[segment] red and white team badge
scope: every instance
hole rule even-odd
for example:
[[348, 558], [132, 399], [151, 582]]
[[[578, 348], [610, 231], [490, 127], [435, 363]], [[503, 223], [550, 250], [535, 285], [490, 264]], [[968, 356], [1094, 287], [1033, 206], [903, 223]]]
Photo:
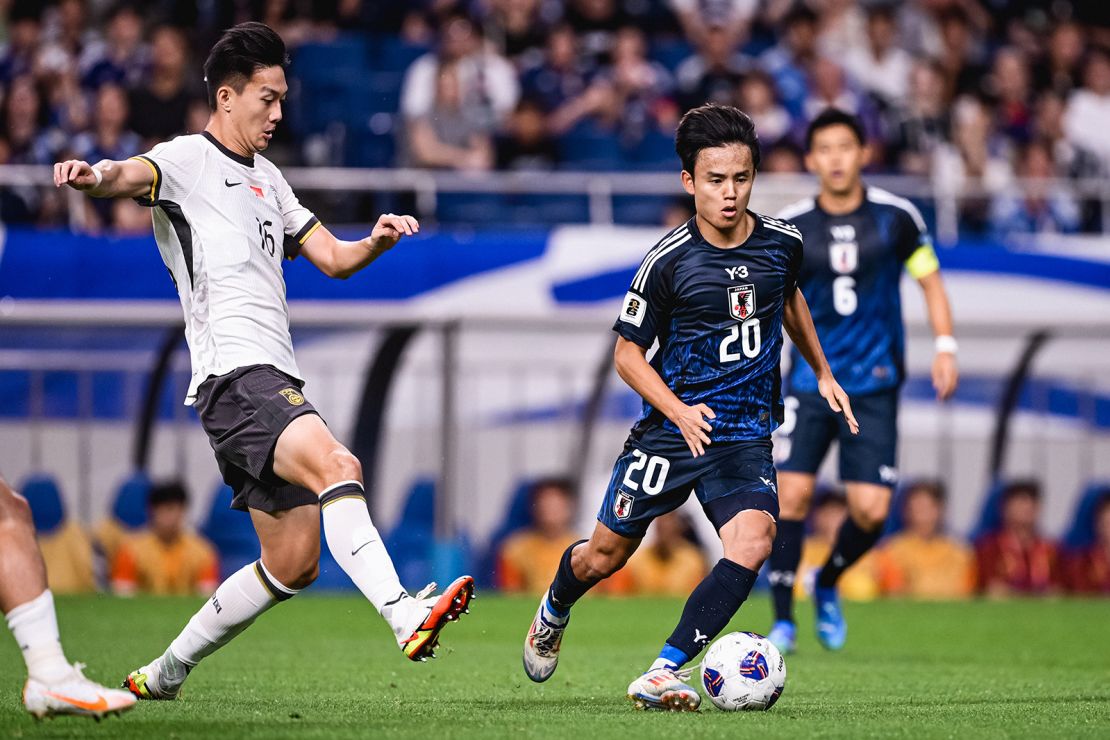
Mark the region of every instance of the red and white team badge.
[[621, 520], [626, 519], [631, 515], [634, 499], [631, 495], [620, 491], [614, 505], [614, 514], [616, 518]]
[[745, 285], [728, 287], [729, 308], [731, 316], [742, 321], [747, 319], [755, 313], [756, 309], [756, 302], [755, 289], [753, 284], [747, 284]]

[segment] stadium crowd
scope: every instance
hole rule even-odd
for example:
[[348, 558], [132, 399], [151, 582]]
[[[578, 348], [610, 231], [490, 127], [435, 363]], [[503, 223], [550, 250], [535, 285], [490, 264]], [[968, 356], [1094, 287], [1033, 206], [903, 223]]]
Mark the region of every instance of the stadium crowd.
[[[796, 172], [802, 169], [801, 139], [808, 120], [829, 105], [857, 113], [865, 121], [874, 151], [872, 171], [929, 176], [940, 190], [962, 194], [961, 223], [969, 232], [996, 236], [1095, 229], [1102, 221], [1098, 201], [1076, 187], [1078, 181], [1105, 176], [1110, 158], [1110, 45], [1110, 5], [1080, 0], [904, 0], [422, 0], [405, 4], [360, 0], [238, 0], [221, 4], [162, 0], [135, 5], [104, 0], [8, 0], [0, 27], [0, 163], [48, 164], [61, 158], [123, 158], [177, 133], [199, 131], [208, 117], [200, 71], [203, 51], [222, 28], [246, 19], [263, 20], [279, 31], [294, 52], [289, 116], [269, 154], [282, 164], [402, 165], [462, 170], [673, 169], [672, 133], [682, 112], [707, 100], [735, 104], [753, 115], [763, 142], [765, 171]], [[59, 196], [35, 188], [9, 187], [0, 192], [0, 217], [9, 222], [64, 223]], [[84, 220], [92, 229], [146, 230], [150, 215], [126, 203], [92, 205]]]

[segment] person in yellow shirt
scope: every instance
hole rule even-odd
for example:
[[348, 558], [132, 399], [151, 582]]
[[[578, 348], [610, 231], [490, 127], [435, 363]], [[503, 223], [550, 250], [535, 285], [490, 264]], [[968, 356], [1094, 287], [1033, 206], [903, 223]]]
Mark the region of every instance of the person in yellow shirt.
[[[848, 514], [847, 502], [844, 494], [838, 491], [827, 491], [818, 496], [811, 515], [812, 534], [804, 540], [801, 558], [795, 583], [795, 599], [801, 599], [811, 594], [817, 573], [828, 560], [840, 528]], [[872, 600], [880, 595], [874, 553], [868, 552], [845, 571], [838, 583], [841, 597], [847, 600], [860, 601]]]
[[219, 580], [218, 558], [212, 545], [186, 527], [187, 494], [179, 483], [167, 483], [152, 487], [148, 500], [148, 528], [125, 538], [116, 555], [112, 569], [112, 587], [117, 594], [128, 595], [139, 592], [162, 595], [210, 594], [217, 587]]
[[968, 598], [975, 588], [975, 559], [971, 548], [943, 533], [945, 493], [940, 483], [922, 481], [907, 488], [902, 509], [905, 530], [887, 539], [877, 553], [881, 588], [884, 595], [939, 600]]
[[638, 548], [625, 567], [631, 574], [633, 591], [638, 594], [650, 595], [687, 596], [708, 574], [709, 568], [704, 555], [692, 535], [692, 526], [687, 516], [678, 509], [655, 519], [650, 530], [651, 544]]
[[[498, 588], [504, 592], [542, 595], [549, 585], [551, 572], [557, 568], [566, 549], [579, 539], [572, 527], [577, 507], [570, 481], [558, 478], [547, 478], [534, 483], [531, 492], [532, 525], [509, 536], [502, 545], [498, 556], [496, 578]], [[626, 593], [631, 590], [631, 578], [625, 576], [616, 580], [604, 590], [608, 593]]]

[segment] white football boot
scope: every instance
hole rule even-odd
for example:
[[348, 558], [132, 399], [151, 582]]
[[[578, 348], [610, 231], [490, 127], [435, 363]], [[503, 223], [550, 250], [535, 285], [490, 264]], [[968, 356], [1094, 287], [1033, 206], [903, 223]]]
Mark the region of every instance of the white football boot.
[[554, 672], [558, 663], [561, 642], [569, 620], [569, 615], [561, 621], [551, 621], [545, 617], [545, 603], [548, 596], [544, 595], [524, 642], [523, 657], [523, 666], [528, 677], [535, 682], [545, 682]]
[[48, 684], [28, 678], [23, 693], [23, 700], [26, 710], [38, 719], [60, 715], [72, 715], [92, 717], [98, 721], [108, 715], [118, 715], [130, 709], [137, 700], [127, 691], [106, 688], [86, 678], [82, 673], [83, 665], [77, 662], [68, 676], [57, 682]]
[[701, 700], [699, 693], [687, 683], [693, 672], [691, 668], [679, 671], [663, 667], [651, 669], [632, 682], [628, 687], [627, 696], [638, 710], [698, 711]]

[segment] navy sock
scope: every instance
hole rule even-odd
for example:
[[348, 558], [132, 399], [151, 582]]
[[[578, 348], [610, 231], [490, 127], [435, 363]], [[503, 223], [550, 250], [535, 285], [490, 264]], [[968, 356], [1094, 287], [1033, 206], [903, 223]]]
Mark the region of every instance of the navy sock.
[[571, 558], [573, 550], [588, 540], [581, 540], [569, 546], [565, 551], [562, 557], [554, 579], [549, 589], [548, 596], [548, 605], [553, 611], [561, 616], [565, 616], [573, 606], [595, 583], [581, 581], [575, 576], [571, 564]]
[[779, 520], [777, 534], [769, 561], [770, 565], [769, 579], [776, 621], [794, 621], [793, 609], [794, 603], [793, 597], [796, 574], [800, 562], [804, 535], [804, 521]]
[[872, 531], [864, 531], [849, 516], [841, 526], [833, 549], [826, 563], [817, 575], [816, 586], [820, 588], [829, 588], [834, 587], [841, 574], [864, 555], [881, 537], [883, 528], [881, 524]]
[[695, 589], [687, 601], [677, 626], [666, 642], [663, 652], [673, 657], [677, 654], [667, 650], [667, 646], [675, 649], [687, 659], [680, 663], [672, 657], [668, 658], [680, 665], [692, 659], [723, 630], [749, 595], [757, 576], [756, 572], [727, 559], [721, 559], [707, 576]]

